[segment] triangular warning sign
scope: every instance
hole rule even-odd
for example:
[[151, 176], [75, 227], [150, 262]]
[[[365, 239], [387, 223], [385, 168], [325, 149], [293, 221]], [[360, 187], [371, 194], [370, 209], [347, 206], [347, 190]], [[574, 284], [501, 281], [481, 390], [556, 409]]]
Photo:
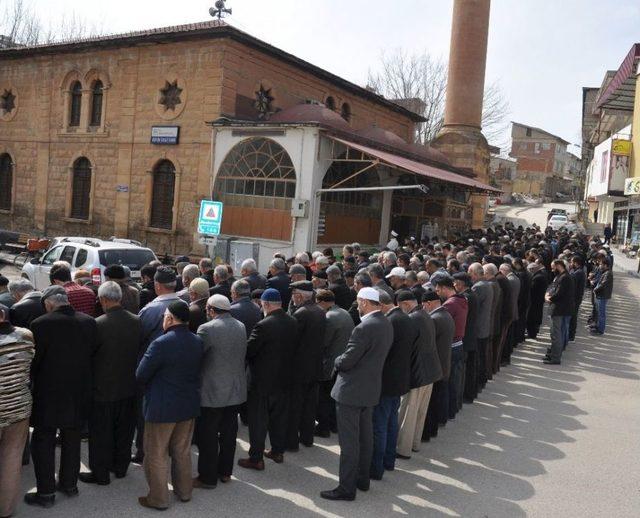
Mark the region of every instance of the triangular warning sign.
[[216, 219], [217, 215], [217, 212], [213, 206], [210, 206], [205, 216], [206, 218], [211, 219]]

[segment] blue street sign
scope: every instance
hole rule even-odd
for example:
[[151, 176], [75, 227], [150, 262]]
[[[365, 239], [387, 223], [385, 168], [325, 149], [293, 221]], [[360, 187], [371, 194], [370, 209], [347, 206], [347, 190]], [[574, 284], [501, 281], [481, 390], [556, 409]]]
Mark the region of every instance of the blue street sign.
[[220, 234], [223, 209], [223, 203], [209, 200], [202, 200], [200, 210], [198, 222], [198, 233], [206, 235], [216, 236]]

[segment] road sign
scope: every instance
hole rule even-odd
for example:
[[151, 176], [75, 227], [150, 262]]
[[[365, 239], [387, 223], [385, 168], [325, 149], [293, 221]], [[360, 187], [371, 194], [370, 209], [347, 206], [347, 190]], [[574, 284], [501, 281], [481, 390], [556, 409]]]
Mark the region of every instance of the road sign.
[[217, 242], [217, 236], [209, 236], [201, 235], [199, 238], [199, 243], [202, 245], [216, 246]]
[[198, 222], [198, 233], [212, 236], [216, 236], [220, 234], [220, 230], [223, 210], [223, 203], [209, 200], [202, 200], [200, 210]]

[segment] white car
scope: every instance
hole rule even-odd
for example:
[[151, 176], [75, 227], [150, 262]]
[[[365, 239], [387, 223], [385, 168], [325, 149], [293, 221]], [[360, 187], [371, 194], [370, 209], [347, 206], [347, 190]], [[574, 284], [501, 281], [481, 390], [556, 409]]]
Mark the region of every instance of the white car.
[[559, 214], [552, 215], [547, 224], [551, 228], [556, 231], [561, 229], [565, 229], [568, 231], [573, 232], [577, 231], [577, 226], [575, 222], [570, 221], [566, 215]]
[[49, 272], [54, 262], [59, 261], [67, 261], [71, 266], [72, 275], [76, 270], [83, 269], [89, 271], [94, 284], [100, 284], [104, 279], [104, 271], [107, 266], [114, 264], [119, 264], [130, 268], [132, 279], [139, 281], [141, 267], [148, 263], [157, 259], [153, 251], [133, 241], [121, 239], [104, 240], [81, 237], [58, 237], [53, 240], [51, 246], [41, 258], [35, 258], [25, 264], [22, 270], [22, 277], [30, 279], [36, 290], [42, 290], [50, 285]]

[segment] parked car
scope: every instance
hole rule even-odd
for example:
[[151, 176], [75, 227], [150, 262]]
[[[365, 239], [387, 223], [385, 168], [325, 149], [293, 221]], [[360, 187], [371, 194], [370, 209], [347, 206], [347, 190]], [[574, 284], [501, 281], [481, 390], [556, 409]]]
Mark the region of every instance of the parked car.
[[59, 261], [67, 261], [71, 266], [72, 273], [79, 269], [84, 269], [90, 272], [94, 284], [100, 284], [104, 279], [104, 271], [107, 266], [113, 264], [119, 264], [131, 268], [131, 278], [137, 281], [140, 279], [140, 270], [145, 264], [158, 259], [153, 251], [134, 241], [121, 239], [104, 240], [82, 237], [59, 237], [53, 239], [51, 247], [41, 258], [35, 258], [25, 264], [22, 269], [22, 277], [28, 278], [37, 290], [42, 290], [50, 284], [49, 277], [49, 272], [54, 262]]
[[554, 214], [549, 218], [548, 222], [548, 226], [555, 230], [559, 230], [564, 228], [569, 231], [577, 231], [577, 225], [573, 222], [571, 222], [566, 214]]

